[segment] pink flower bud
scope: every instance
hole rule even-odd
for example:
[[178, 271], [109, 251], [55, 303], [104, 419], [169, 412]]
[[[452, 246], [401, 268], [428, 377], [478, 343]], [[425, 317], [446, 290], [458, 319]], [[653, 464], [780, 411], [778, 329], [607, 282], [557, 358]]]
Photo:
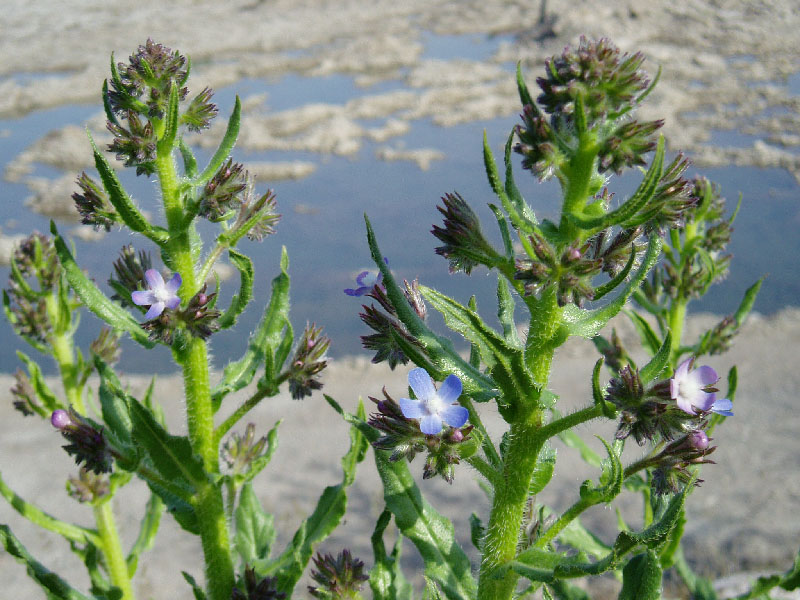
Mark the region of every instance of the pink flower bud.
[[57, 429], [62, 430], [72, 424], [72, 420], [66, 410], [58, 409], [53, 412], [51, 416], [51, 424]]
[[700, 451], [707, 449], [710, 441], [707, 435], [704, 431], [694, 431], [688, 435], [688, 440], [692, 447]]

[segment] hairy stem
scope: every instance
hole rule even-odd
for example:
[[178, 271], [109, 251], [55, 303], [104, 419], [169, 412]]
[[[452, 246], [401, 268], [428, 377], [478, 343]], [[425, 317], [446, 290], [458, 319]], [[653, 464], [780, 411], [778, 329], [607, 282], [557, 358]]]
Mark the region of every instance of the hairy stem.
[[[201, 457], [208, 472], [214, 474], [219, 472], [218, 448], [217, 439], [214, 433], [213, 410], [209, 379], [207, 346], [203, 339], [193, 337], [177, 342], [182, 347], [174, 349], [174, 354], [183, 371], [189, 439], [194, 452]], [[221, 489], [209, 482], [198, 489], [194, 501], [204, 556], [206, 578], [210, 600], [229, 600], [234, 581], [234, 572], [229, 535]], [[183, 205], [179, 192], [177, 171], [172, 148], [164, 152], [159, 151], [156, 163], [170, 236], [166, 249], [173, 268], [180, 273], [182, 280], [180, 295], [184, 303], [196, 293], [198, 286], [191, 243], [194, 232], [193, 225], [185, 226], [183, 215]]]
[[112, 584], [120, 589], [122, 593], [121, 600], [133, 600], [135, 597], [132, 586], [127, 565], [116, 526], [110, 499], [94, 506], [94, 514], [98, 529], [98, 533], [102, 543], [102, 550], [105, 558]]

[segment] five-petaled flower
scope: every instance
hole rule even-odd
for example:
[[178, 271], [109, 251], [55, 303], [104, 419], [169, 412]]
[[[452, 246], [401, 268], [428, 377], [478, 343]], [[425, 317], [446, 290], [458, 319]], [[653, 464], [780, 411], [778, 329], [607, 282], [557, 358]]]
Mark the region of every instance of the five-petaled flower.
[[716, 399], [716, 389], [712, 387], [719, 379], [714, 369], [709, 366], [702, 366], [692, 370], [694, 358], [690, 358], [679, 365], [670, 381], [670, 391], [671, 397], [677, 404], [680, 409], [692, 415], [696, 415], [696, 409], [702, 412], [712, 412], [726, 416], [733, 416], [731, 399]]
[[[383, 276], [381, 270], [375, 271], [366, 270], [359, 273], [356, 277], [356, 286], [358, 287], [345, 289], [344, 293], [350, 296], [362, 296], [368, 293], [377, 285], [381, 285]], [[384, 258], [384, 262], [388, 265], [388, 259]]]
[[429, 435], [437, 435], [442, 429], [443, 423], [455, 428], [463, 426], [467, 421], [469, 414], [467, 409], [455, 403], [462, 391], [462, 383], [456, 375], [450, 374], [442, 384], [439, 390], [437, 390], [430, 375], [422, 368], [414, 368], [408, 375], [409, 384], [417, 399], [400, 398], [398, 402], [404, 416], [409, 419], [419, 419], [421, 433]]
[[182, 281], [180, 274], [176, 272], [171, 279], [165, 283], [160, 273], [154, 269], [149, 269], [144, 273], [148, 289], [143, 291], [134, 291], [131, 295], [132, 301], [137, 305], [150, 307], [144, 317], [147, 322], [161, 315], [165, 308], [173, 310], [179, 306], [181, 301], [176, 292], [180, 288]]

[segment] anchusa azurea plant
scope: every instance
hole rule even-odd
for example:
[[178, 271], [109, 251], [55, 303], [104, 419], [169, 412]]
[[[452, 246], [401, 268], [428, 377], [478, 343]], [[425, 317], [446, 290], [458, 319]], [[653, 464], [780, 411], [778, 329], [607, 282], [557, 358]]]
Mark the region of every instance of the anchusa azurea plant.
[[[669, 160], [659, 121], [638, 121], [635, 110], [657, 83], [643, 71], [643, 55], [621, 53], [609, 40], [584, 40], [547, 61], [536, 99], [517, 70], [523, 122], [512, 131], [505, 146], [502, 175], [485, 138], [484, 163], [495, 200], [489, 204], [499, 230], [499, 248], [488, 241], [476, 212], [458, 192], [444, 194], [439, 209], [444, 222], [433, 226], [437, 253], [449, 261], [450, 271], [467, 273], [485, 268], [497, 274], [497, 329], [480, 315], [474, 297], [463, 303], [419, 282], [399, 284], [382, 254], [370, 221], [366, 220], [368, 244], [379, 275], [370, 279], [374, 288], [364, 291], [367, 274], [360, 274], [357, 294], [375, 301], [364, 304], [361, 318], [372, 331], [362, 338], [365, 348], [374, 352], [373, 362], [416, 366], [409, 372], [410, 398], [373, 400], [378, 408], [367, 421], [345, 414], [370, 440], [384, 489], [386, 513], [423, 556], [430, 598], [497, 600], [527, 597], [582, 599], [591, 597], [591, 579], [582, 590], [573, 580], [611, 573], [622, 581], [621, 600], [660, 599], [663, 573], [673, 566], [695, 598], [715, 598], [710, 582], [692, 573], [681, 551], [686, 497], [698, 489], [700, 466], [712, 462], [712, 431], [732, 415], [737, 376], [732, 367], [724, 394], [716, 371], [702, 362], [704, 356], [725, 351], [754, 303], [761, 281], [749, 288], [737, 311], [693, 342], [683, 338], [688, 303], [726, 275], [730, 256], [724, 253], [733, 226], [717, 187], [702, 178], [684, 179], [689, 162], [680, 152]], [[471, 539], [481, 559], [476, 569], [456, 541], [452, 524], [424, 499], [408, 468], [417, 453], [425, 453], [424, 478], [440, 475], [452, 484], [458, 463], [467, 463], [476, 470], [492, 504], [487, 515], [471, 515]], [[562, 415], [557, 395], [547, 387], [556, 350], [574, 335], [592, 340], [601, 356], [586, 375], [591, 396], [584, 407]], [[600, 471], [597, 481], [586, 480], [576, 492], [574, 503], [561, 512], [536, 500], [555, 473], [554, 437], [579, 450], [584, 460]], [[609, 505], [624, 491], [642, 495], [644, 524], [636, 531], [619, 519], [620, 533], [608, 543], [586, 528], [579, 517], [594, 506]], [[555, 179], [563, 192], [559, 219], [539, 220], [514, 183], [513, 153], [539, 181]], [[381, 547], [374, 561], [388, 573], [370, 580], [376, 598], [405, 597], [405, 585]], [[610, 320], [621, 313], [631, 320], [650, 359], [637, 365], [615, 330], [605, 333]], [[604, 418], [617, 423], [614, 439], [602, 440], [606, 456], [599, 456], [574, 429]], [[641, 183], [627, 199], [615, 198], [610, 185], [614, 176], [634, 167], [641, 171]], [[426, 322], [427, 310], [439, 311], [447, 327], [470, 344], [468, 358]], [[778, 586], [793, 590], [800, 582], [797, 565], [788, 574], [760, 580], [747, 599]], [[506, 423], [505, 434], [492, 439], [480, 415], [494, 409]], [[634, 441], [645, 453], [626, 466], [622, 452]]]
[[[209, 346], [216, 332], [233, 326], [253, 296], [254, 266], [237, 244], [271, 235], [279, 218], [273, 191], [258, 194], [245, 168], [229, 157], [238, 135], [241, 108], [238, 99], [217, 151], [201, 170], [187, 137], [202, 132], [218, 114], [209, 88], [189, 94], [189, 61], [178, 52], [148, 40], [124, 63], [113, 62], [102, 96], [116, 160], [157, 182], [165, 220], [152, 222], [127, 194], [104, 152], [91, 140], [97, 176], [80, 173], [73, 199], [84, 223], [98, 229], [129, 228], [146, 248], [124, 247], [109, 269], [109, 297], [81, 270], [68, 244], [52, 225], [52, 237], [34, 233], [16, 251], [3, 301], [8, 322], [37, 352], [55, 359], [64, 392], [54, 393], [37, 362], [22, 352], [11, 394], [20, 414], [49, 420], [80, 468], [67, 482], [69, 496], [93, 507], [95, 527], [70, 524], [24, 500], [0, 480], [0, 491], [15, 510], [41, 527], [66, 539], [87, 567], [92, 588], [84, 595], [31, 555], [5, 524], [0, 528], [3, 545], [44, 589], [47, 598], [132, 600], [139, 557], [152, 547], [165, 509], [187, 533], [199, 536], [204, 564], [184, 576], [197, 600], [284, 600], [304, 593], [316, 598], [359, 599], [369, 587], [374, 600], [411, 600], [416, 592], [399, 565], [402, 540], [411, 540], [424, 562], [424, 599], [499, 600], [528, 597], [583, 599], [591, 596], [572, 581], [610, 572], [622, 581], [620, 600], [660, 599], [663, 574], [673, 567], [695, 598], [715, 599], [710, 582], [692, 572], [681, 550], [687, 495], [701, 492], [699, 473], [714, 451], [712, 431], [734, 413], [736, 368], [730, 369], [724, 394], [717, 374], [702, 358], [726, 351], [753, 304], [761, 282], [749, 289], [738, 310], [692, 342], [683, 337], [688, 304], [726, 274], [731, 223], [718, 189], [705, 179], [685, 180], [688, 160], [679, 153], [669, 163], [659, 121], [636, 121], [635, 110], [655, 85], [642, 69], [644, 56], [623, 54], [609, 40], [585, 41], [549, 60], [535, 100], [518, 70], [522, 120], [505, 143], [503, 176], [485, 139], [484, 157], [501, 244], [490, 243], [468, 201], [454, 191], [441, 198], [442, 223], [432, 231], [452, 272], [488, 269], [497, 274], [497, 328], [484, 321], [473, 298], [463, 304], [418, 281], [397, 281], [367, 219], [367, 241], [377, 270], [360, 273], [347, 295], [363, 298], [364, 346], [392, 368], [408, 364], [408, 394], [395, 399], [384, 389], [369, 415], [362, 404], [350, 415], [327, 395], [326, 400], [350, 425], [350, 448], [342, 460], [342, 482], [327, 488], [283, 551], [275, 549], [274, 517], [262, 510], [253, 480], [268, 464], [277, 446], [277, 426], [260, 436], [253, 424], [233, 430], [257, 403], [282, 391], [299, 400], [320, 389], [329, 341], [314, 323], [296, 338], [289, 317], [288, 259], [284, 250], [264, 313], [240, 360], [229, 362], [215, 386], [209, 371]], [[141, 399], [131, 394], [114, 371], [123, 334], [144, 348], [167, 345], [184, 380], [187, 436], [168, 432], [152, 384]], [[335, 554], [313, 553], [345, 515], [348, 490], [371, 445], [386, 502], [371, 535], [372, 566], [345, 549]], [[425, 499], [408, 466], [423, 453], [422, 476], [454, 482], [459, 465], [473, 466], [490, 501], [488, 515], [472, 514], [470, 535], [480, 561], [474, 564], [456, 540], [453, 525]], [[554, 354], [572, 336], [593, 340], [600, 357], [587, 374], [587, 405], [564, 415], [548, 384]], [[537, 500], [556, 472], [555, 436], [576, 449], [599, 474], [576, 489], [574, 503], [561, 512]], [[580, 515], [598, 505], [610, 505], [623, 491], [641, 495], [645, 524], [636, 530], [621, 522], [617, 538], [605, 542], [582, 524]], [[135, 475], [146, 482], [151, 492], [134, 545], [124, 550], [110, 502]], [[514, 182], [513, 152], [538, 180], [557, 179], [563, 198], [559, 220], [539, 220]], [[225, 253], [239, 273], [239, 287], [227, 307], [219, 304], [221, 283], [210, 279], [215, 262]], [[649, 358], [638, 365], [608, 322], [620, 313], [631, 320]], [[72, 338], [84, 307], [107, 324], [84, 355]], [[616, 427], [601, 457], [574, 430], [603, 418]], [[761, 597], [774, 587], [800, 587], [800, 561], [788, 573], [760, 579], [744, 598]], [[632, 168], [641, 169], [641, 184], [622, 202], [609, 189], [610, 178]], [[441, 314], [447, 327], [470, 343], [468, 357], [426, 323], [429, 309]], [[480, 417], [493, 409], [506, 424], [505, 433], [493, 439]], [[212, 241], [202, 241], [195, 223], [202, 218], [218, 227]], [[400, 534], [390, 551], [383, 540], [392, 520]], [[299, 592], [296, 585], [307, 568], [313, 584]], [[632, 446], [639, 457], [623, 465], [624, 445]]]

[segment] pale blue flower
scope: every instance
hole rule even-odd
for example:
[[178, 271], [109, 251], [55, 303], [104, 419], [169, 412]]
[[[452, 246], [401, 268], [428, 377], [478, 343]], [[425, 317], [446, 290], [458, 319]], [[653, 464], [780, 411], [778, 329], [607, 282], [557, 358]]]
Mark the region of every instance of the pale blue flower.
[[137, 305], [150, 307], [144, 317], [146, 321], [154, 319], [162, 314], [165, 308], [176, 309], [180, 304], [180, 299], [176, 294], [182, 283], [180, 273], [175, 273], [171, 279], [165, 283], [160, 273], [154, 269], [149, 269], [144, 273], [148, 289], [143, 291], [134, 291], [131, 295], [132, 301]]
[[420, 430], [427, 435], [434, 435], [440, 433], [443, 423], [455, 428], [463, 426], [467, 421], [469, 414], [467, 409], [455, 403], [461, 394], [462, 384], [459, 378], [452, 374], [447, 377], [438, 390], [429, 374], [422, 368], [415, 368], [408, 375], [409, 384], [417, 399], [400, 398], [398, 402], [404, 416], [409, 419], [419, 419]]
[[[373, 289], [377, 285], [381, 285], [383, 276], [382, 272], [380, 270], [374, 271], [366, 270], [359, 273], [356, 277], [356, 287], [345, 289], [344, 293], [350, 296], [363, 296]], [[388, 261], [384, 256], [384, 261], [388, 266]]]
[[672, 398], [681, 410], [693, 415], [697, 414], [697, 410], [704, 412], [713, 412], [726, 416], [732, 416], [732, 402], [728, 399], [716, 399], [716, 389], [712, 387], [719, 379], [714, 369], [709, 366], [702, 366], [692, 370], [694, 358], [690, 358], [679, 365], [670, 381], [670, 393]]

